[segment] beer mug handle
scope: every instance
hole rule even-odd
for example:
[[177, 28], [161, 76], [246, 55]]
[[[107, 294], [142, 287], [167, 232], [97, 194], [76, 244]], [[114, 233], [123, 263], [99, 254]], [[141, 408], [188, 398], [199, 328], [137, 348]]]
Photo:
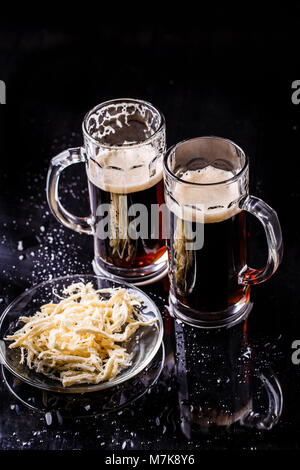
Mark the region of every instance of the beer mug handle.
[[242, 202], [241, 207], [244, 210], [257, 217], [264, 227], [268, 245], [268, 259], [265, 267], [261, 269], [254, 269], [247, 266], [240, 272], [239, 282], [243, 284], [255, 284], [263, 282], [270, 278], [277, 269], [282, 259], [283, 249], [282, 234], [280, 224], [276, 213], [272, 208], [259, 198], [250, 195]]
[[262, 430], [270, 430], [278, 421], [281, 415], [283, 406], [283, 396], [281, 387], [278, 380], [275, 375], [268, 371], [265, 372], [261, 371], [258, 378], [262, 383], [265, 390], [267, 394], [268, 404], [268, 411], [264, 414], [253, 409], [249, 410], [240, 420], [240, 424], [247, 427], [254, 428]]
[[47, 177], [47, 181], [46, 190], [48, 203], [51, 210], [55, 217], [63, 224], [67, 227], [81, 233], [89, 234], [93, 234], [92, 219], [91, 217], [79, 217], [72, 214], [63, 207], [59, 199], [59, 182], [60, 176], [63, 170], [70, 165], [76, 163], [86, 162], [84, 151], [81, 147], [67, 149], [50, 160], [51, 161]]

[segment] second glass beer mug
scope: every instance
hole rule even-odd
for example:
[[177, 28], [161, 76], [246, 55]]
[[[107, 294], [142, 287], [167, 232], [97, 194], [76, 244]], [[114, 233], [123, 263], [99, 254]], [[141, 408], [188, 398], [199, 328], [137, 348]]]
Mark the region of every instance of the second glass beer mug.
[[[91, 110], [86, 116], [82, 125], [84, 140], [84, 147], [66, 150], [52, 159], [48, 174], [47, 187], [47, 197], [50, 208], [59, 221], [68, 227], [79, 232], [94, 235], [94, 269], [97, 274], [105, 274], [115, 278], [135, 283], [142, 283], [156, 279], [164, 274], [167, 268], [166, 244], [159, 219], [154, 236], [151, 224], [151, 205], [159, 206], [164, 204], [162, 162], [165, 151], [165, 123], [163, 115], [151, 104], [140, 100], [128, 99], [118, 99], [102, 103]], [[81, 218], [69, 213], [60, 203], [58, 194], [59, 178], [63, 169], [76, 162], [85, 162], [88, 182], [91, 213], [89, 217]], [[136, 220], [140, 210], [144, 218]], [[150, 229], [145, 233], [145, 227]]]
[[[240, 318], [247, 309], [250, 292], [250, 285], [265, 281], [275, 272], [280, 263], [282, 255], [282, 237], [280, 225], [276, 214], [273, 209], [260, 199], [249, 195], [248, 186], [249, 177], [248, 160], [243, 150], [229, 140], [216, 137], [201, 137], [181, 142], [171, 148], [164, 157], [165, 197], [170, 216], [170, 236], [168, 240], [170, 289], [170, 305], [175, 316], [192, 325], [202, 327], [217, 327], [226, 325]], [[263, 225], [267, 239], [269, 252], [266, 266], [262, 269], [254, 269], [247, 266], [247, 250], [246, 211], [257, 217]]]

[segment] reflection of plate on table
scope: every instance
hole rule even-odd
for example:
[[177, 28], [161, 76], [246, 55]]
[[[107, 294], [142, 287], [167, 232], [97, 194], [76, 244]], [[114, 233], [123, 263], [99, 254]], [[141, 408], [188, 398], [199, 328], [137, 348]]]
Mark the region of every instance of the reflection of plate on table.
[[[0, 356], [6, 368], [19, 379], [34, 387], [50, 392], [68, 394], [94, 392], [111, 388], [130, 380], [142, 372], [156, 355], [161, 345], [163, 336], [163, 321], [159, 310], [151, 299], [141, 290], [129, 284], [93, 275], [71, 275], [44, 282], [23, 293], [9, 305], [2, 315], [0, 325]], [[63, 296], [63, 289], [69, 285], [78, 282], [91, 282], [96, 290], [108, 288], [123, 287], [142, 301], [142, 308], [139, 313], [145, 321], [156, 319], [155, 323], [137, 329], [123, 345], [132, 356], [131, 365], [119, 373], [114, 379], [96, 384], [79, 384], [65, 387], [59, 382], [33, 370], [28, 368], [26, 364], [20, 364], [20, 348], [9, 349], [9, 343], [3, 339], [8, 335], [12, 334], [23, 325], [19, 320], [19, 316], [33, 316], [42, 305], [53, 301], [54, 291]]]
[[60, 420], [67, 418], [85, 418], [98, 416], [117, 411], [127, 406], [143, 396], [157, 381], [163, 368], [165, 356], [164, 344], [162, 343], [157, 354], [151, 362], [137, 375], [131, 379], [112, 388], [82, 395], [78, 394], [67, 394], [55, 393], [37, 389], [17, 378], [2, 365], [1, 372], [4, 383], [12, 395], [21, 403], [32, 410], [44, 414], [49, 425], [53, 418]]

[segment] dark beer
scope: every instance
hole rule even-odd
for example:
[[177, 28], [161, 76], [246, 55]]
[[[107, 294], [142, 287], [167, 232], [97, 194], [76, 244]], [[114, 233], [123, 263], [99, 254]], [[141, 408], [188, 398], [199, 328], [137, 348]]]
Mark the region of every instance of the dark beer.
[[[160, 258], [166, 250], [166, 242], [162, 235], [161, 221], [158, 230], [158, 238], [151, 239], [151, 205], [156, 204], [160, 205], [164, 203], [163, 182], [161, 179], [157, 184], [146, 189], [125, 194], [109, 192], [98, 187], [89, 181], [90, 200], [102, 204], [106, 204], [110, 206], [109, 218], [111, 225], [111, 231], [114, 236], [103, 238], [95, 236], [95, 251], [101, 258], [104, 262], [115, 266], [119, 268], [128, 269], [140, 268], [151, 265]], [[118, 232], [123, 227], [119, 226], [126, 217], [128, 226], [134, 220], [134, 216], [127, 215], [129, 208], [136, 204], [142, 204], [145, 206], [148, 222], [148, 237], [133, 239], [127, 233], [126, 237], [118, 238]], [[95, 218], [96, 227], [107, 214], [101, 215], [97, 215], [97, 207], [92, 207], [92, 213]], [[120, 219], [120, 212], [123, 208], [124, 212]], [[123, 202], [119, 201], [122, 196]]]
[[127, 275], [135, 274], [134, 270], [141, 270], [151, 266], [160, 259], [166, 250], [166, 242], [162, 235], [161, 218], [158, 218], [156, 227], [152, 227], [151, 212], [151, 205], [162, 205], [164, 200], [161, 159], [158, 159], [155, 149], [148, 144], [139, 148], [129, 148], [117, 150], [108, 150], [98, 157], [97, 163], [92, 161], [87, 171], [92, 215], [94, 219], [95, 233], [94, 241], [95, 245], [95, 254], [100, 265], [107, 271], [112, 267], [119, 269], [122, 275], [124, 269]]
[[[182, 238], [175, 243], [168, 242], [170, 269], [170, 275], [172, 279], [173, 293], [179, 302], [191, 310], [205, 312], [219, 312], [224, 311], [238, 303], [245, 295], [247, 288], [239, 283], [239, 274], [246, 264], [247, 254], [246, 214], [242, 210], [228, 219], [213, 223], [204, 223], [202, 228], [195, 226], [197, 222], [184, 221], [184, 224], [190, 224], [193, 232], [204, 230], [204, 243], [202, 248], [197, 250], [186, 250], [186, 240]], [[171, 229], [175, 239], [176, 225], [183, 223], [171, 212]], [[179, 258], [184, 261], [181, 267], [178, 262]], [[180, 256], [179, 250], [183, 250], [183, 255]]]
[[[246, 267], [247, 249], [246, 214], [238, 208], [239, 188], [238, 183], [225, 184], [221, 183], [233, 176], [231, 172], [210, 166], [197, 170], [188, 170], [182, 176], [182, 180], [188, 184], [177, 182], [172, 191], [172, 197], [167, 197], [167, 202], [170, 212], [171, 237], [168, 243], [172, 302], [176, 304], [179, 309], [186, 310], [186, 316], [197, 318], [198, 314], [225, 313], [238, 305], [240, 301], [246, 302], [248, 298], [248, 288], [241, 284], [239, 278], [241, 271]], [[193, 236], [198, 237], [198, 243], [189, 243], [189, 238]]]

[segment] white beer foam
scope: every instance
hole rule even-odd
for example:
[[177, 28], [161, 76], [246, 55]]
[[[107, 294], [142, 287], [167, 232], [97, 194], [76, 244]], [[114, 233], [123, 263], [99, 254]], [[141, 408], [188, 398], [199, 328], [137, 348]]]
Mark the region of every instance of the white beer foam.
[[[226, 183], [226, 181], [235, 175], [230, 171], [223, 170], [210, 165], [200, 170], [189, 170], [179, 177], [187, 183], [212, 184], [207, 186], [197, 186], [176, 182], [172, 192], [173, 199], [167, 196], [166, 203], [169, 209], [178, 217], [185, 220], [206, 223], [211, 223], [220, 222], [231, 217], [240, 211], [238, 204], [240, 193], [238, 181]], [[224, 183], [214, 185], [214, 183], [220, 183]]]
[[142, 191], [151, 187], [158, 183], [162, 178], [162, 159], [161, 157], [154, 160], [157, 155], [155, 148], [150, 145], [144, 145], [140, 147], [124, 148], [103, 151], [103, 153], [95, 158], [96, 163], [90, 159], [88, 165], [88, 177], [91, 182], [98, 187], [106, 191], [119, 194], [127, 194]]

